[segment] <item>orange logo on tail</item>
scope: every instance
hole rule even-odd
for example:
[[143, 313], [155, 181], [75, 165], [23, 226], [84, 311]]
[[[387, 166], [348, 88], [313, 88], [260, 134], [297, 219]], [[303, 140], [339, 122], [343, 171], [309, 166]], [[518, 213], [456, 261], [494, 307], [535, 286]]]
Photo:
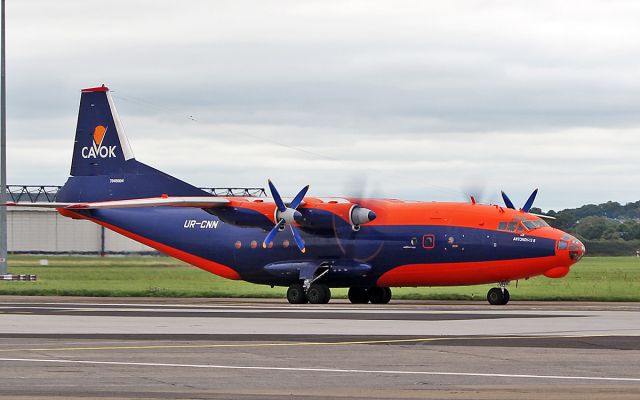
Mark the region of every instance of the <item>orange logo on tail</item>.
[[106, 128], [101, 125], [99, 125], [95, 127], [95, 129], [93, 135], [94, 142], [99, 146], [101, 145], [104, 138], [106, 132]]
[[93, 144], [90, 148], [89, 146], [81, 148], [81, 156], [84, 158], [116, 158], [116, 152], [115, 154], [116, 147], [115, 145], [107, 146], [102, 145], [104, 139], [108, 128], [102, 125], [97, 125], [94, 130], [93, 135]]

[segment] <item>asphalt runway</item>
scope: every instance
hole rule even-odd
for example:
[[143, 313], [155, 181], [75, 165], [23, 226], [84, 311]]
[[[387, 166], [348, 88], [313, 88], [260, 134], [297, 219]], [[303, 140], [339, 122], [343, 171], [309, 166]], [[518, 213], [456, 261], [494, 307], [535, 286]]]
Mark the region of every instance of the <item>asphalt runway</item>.
[[30, 297], [0, 297], [0, 398], [41, 399], [61, 398], [70, 399], [209, 399], [353, 398], [380, 399], [396, 398], [527, 399], [640, 399], [640, 303], [554, 303], [512, 302], [506, 306], [492, 306], [478, 302], [393, 302], [387, 306], [355, 305], [340, 301], [327, 305], [292, 306], [281, 300], [82, 298]]

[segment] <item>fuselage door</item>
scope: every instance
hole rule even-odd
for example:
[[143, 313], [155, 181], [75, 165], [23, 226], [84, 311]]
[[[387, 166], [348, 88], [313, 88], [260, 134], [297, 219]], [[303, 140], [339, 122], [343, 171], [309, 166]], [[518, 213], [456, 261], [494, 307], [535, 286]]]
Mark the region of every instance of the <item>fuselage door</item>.
[[422, 248], [427, 250], [434, 249], [435, 247], [435, 235], [431, 234], [424, 234], [422, 238]]

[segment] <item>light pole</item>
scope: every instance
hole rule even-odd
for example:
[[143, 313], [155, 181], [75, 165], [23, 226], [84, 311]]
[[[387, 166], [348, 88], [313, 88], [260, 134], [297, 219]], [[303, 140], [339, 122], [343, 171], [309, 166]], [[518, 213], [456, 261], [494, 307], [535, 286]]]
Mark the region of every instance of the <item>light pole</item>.
[[0, 275], [4, 275], [8, 273], [7, 264], [7, 221], [6, 206], [1, 205], [6, 203], [6, 168], [7, 164], [6, 159], [6, 82], [5, 59], [5, 0], [1, 0], [1, 33], [0, 44], [1, 48], [0, 53], [0, 130], [0, 155], [1, 161], [0, 166]]

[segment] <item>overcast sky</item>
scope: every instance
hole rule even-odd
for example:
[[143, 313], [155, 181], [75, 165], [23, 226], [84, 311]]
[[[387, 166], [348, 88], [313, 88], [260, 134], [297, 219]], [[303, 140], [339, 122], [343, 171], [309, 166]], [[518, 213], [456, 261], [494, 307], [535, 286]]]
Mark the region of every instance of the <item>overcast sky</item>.
[[287, 196], [310, 183], [310, 196], [359, 194], [421, 200], [464, 200], [464, 193], [482, 194], [485, 202], [497, 202], [501, 188], [520, 206], [535, 187], [541, 188], [536, 206], [553, 210], [612, 200], [624, 203], [640, 200], [640, 1], [263, 1], [119, 1], [7, 0], [8, 152], [8, 183], [13, 184], [63, 184], [68, 176], [81, 88], [105, 84], [112, 89], [118, 110], [137, 159], [199, 186], [264, 186], [271, 177]]

